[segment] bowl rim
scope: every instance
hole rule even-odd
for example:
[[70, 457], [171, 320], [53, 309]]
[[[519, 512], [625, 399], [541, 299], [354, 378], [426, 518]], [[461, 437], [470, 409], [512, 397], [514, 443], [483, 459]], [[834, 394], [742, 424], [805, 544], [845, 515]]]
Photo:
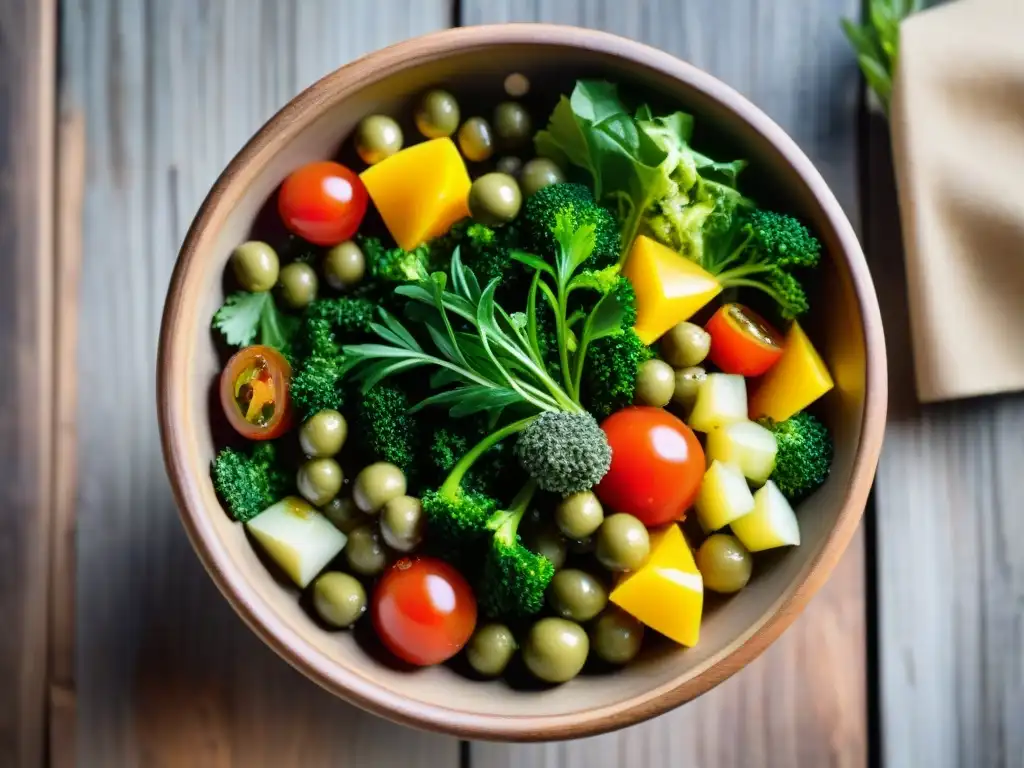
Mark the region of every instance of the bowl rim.
[[[851, 540], [863, 513], [882, 446], [887, 404], [886, 352], [880, 312], [871, 277], [855, 232], [837, 200], [809, 159], [783, 129], [742, 95], [705, 71], [653, 47], [606, 32], [564, 25], [519, 23], [451, 28], [404, 40], [366, 55], [334, 71], [312, 84], [272, 116], [232, 159], [209, 192], [189, 228], [173, 270], [162, 317], [157, 364], [157, 406], [163, 456], [180, 517], [192, 545], [216, 586], [251, 630], [287, 662], [323, 688], [367, 711], [405, 725], [468, 739], [512, 741], [535, 741], [585, 737], [636, 724], [668, 711], [712, 689], [757, 657], [791, 624], [830, 575]], [[802, 573], [745, 633], [686, 675], [619, 702], [572, 714], [515, 716], [478, 714], [411, 700], [342, 665], [315, 648], [285, 624], [231, 565], [231, 556], [215, 534], [196, 479], [186, 471], [190, 440], [185, 397], [188, 365], [175, 365], [186, 358], [190, 343], [178, 320], [189, 307], [184, 290], [185, 276], [270, 155], [328, 109], [352, 93], [396, 73], [456, 52], [465, 53], [495, 45], [517, 44], [575, 48], [611, 56], [681, 82], [724, 107], [734, 118], [762, 136], [802, 180], [833, 228], [848, 269], [861, 318], [866, 360], [863, 418], [850, 481], [838, 518], [817, 556], [805, 565]]]

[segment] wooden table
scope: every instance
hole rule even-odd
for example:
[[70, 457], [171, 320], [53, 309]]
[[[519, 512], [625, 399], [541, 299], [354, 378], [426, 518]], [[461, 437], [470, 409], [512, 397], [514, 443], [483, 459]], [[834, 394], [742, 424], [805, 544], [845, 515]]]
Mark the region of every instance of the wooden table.
[[[884, 122], [866, 115], [855, 61], [839, 31], [838, 18], [860, 14], [857, 0], [63, 0], [35, 0], [0, 0], [0, 173], [0, 241], [7, 278], [0, 282], [0, 346], [10, 371], [0, 399], [0, 605], [7, 629], [0, 637], [0, 765], [111, 767], [387, 766], [444, 768], [669, 766], [711, 768], [862, 766], [1024, 766], [1024, 525], [1012, 480], [1024, 461], [1024, 401], [1014, 396], [920, 410], [912, 396], [897, 218]], [[224, 164], [260, 124], [294, 94], [327, 71], [387, 43], [445, 26], [537, 19], [596, 27], [650, 42], [703, 67], [744, 92], [787, 129], [816, 162], [864, 236], [883, 304], [891, 359], [892, 418], [867, 524], [831, 580], [791, 630], [753, 665], [699, 700], [645, 725], [574, 743], [522, 746], [467, 743], [396, 727], [335, 700], [294, 672], [250, 634], [218, 594], [190, 549], [173, 507], [160, 456], [154, 406], [155, 347], [161, 305], [178, 245], [198, 204]]]

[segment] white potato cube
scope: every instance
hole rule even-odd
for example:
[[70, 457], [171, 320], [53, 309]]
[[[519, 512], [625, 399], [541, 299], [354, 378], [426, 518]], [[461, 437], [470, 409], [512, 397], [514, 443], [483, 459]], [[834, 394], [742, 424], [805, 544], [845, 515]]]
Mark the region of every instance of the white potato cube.
[[719, 461], [713, 461], [704, 476], [696, 502], [698, 519], [703, 529], [707, 532], [719, 530], [733, 521], [746, 515], [754, 509], [754, 498], [743, 475], [736, 466]]
[[712, 373], [700, 384], [688, 422], [692, 429], [705, 433], [729, 423], [748, 420], [748, 407], [745, 377], [740, 375]]
[[756, 422], [746, 421], [738, 421], [712, 430], [707, 434], [706, 455], [709, 464], [715, 460], [735, 464], [752, 485], [761, 486], [766, 482], [774, 469], [778, 445], [776, 439], [772, 432]]
[[733, 533], [750, 552], [757, 552], [784, 546], [796, 546], [800, 544], [800, 531], [796, 515], [790, 503], [774, 483], [770, 480], [754, 494], [755, 506], [752, 512], [732, 522], [731, 527]]
[[341, 552], [347, 541], [347, 536], [339, 530], [322, 514], [303, 499], [293, 496], [289, 496], [274, 504], [246, 523], [247, 529], [267, 553], [299, 587], [304, 588]]

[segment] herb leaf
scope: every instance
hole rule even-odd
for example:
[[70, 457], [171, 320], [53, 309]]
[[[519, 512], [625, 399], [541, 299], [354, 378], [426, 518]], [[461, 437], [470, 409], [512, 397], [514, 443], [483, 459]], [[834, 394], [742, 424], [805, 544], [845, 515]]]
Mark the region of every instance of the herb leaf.
[[279, 311], [270, 292], [251, 293], [246, 291], [239, 291], [227, 297], [223, 305], [218, 309], [213, 318], [213, 327], [223, 334], [225, 341], [232, 346], [244, 347], [253, 344], [258, 339], [260, 343], [283, 351], [287, 349], [299, 325], [299, 319]]

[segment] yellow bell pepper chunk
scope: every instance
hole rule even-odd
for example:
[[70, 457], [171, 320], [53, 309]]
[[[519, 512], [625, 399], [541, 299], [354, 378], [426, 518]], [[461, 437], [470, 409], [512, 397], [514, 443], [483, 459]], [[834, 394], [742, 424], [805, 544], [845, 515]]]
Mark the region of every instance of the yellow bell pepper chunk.
[[813, 403], [834, 387], [834, 382], [824, 362], [799, 324], [795, 320], [791, 325], [785, 340], [783, 355], [763, 377], [750, 399], [750, 416], [752, 420], [766, 416], [776, 421], [784, 421]]
[[409, 251], [429, 240], [447, 232], [454, 223], [469, 215], [468, 200], [471, 181], [462, 156], [450, 138], [439, 138], [408, 147], [363, 171], [360, 177], [391, 235], [402, 249]]
[[637, 319], [634, 330], [644, 344], [651, 344], [677, 324], [688, 319], [722, 291], [717, 279], [700, 266], [653, 239], [640, 235], [635, 239], [623, 272], [635, 288], [637, 307]]
[[624, 576], [610, 594], [609, 600], [645, 625], [682, 645], [692, 647], [698, 642], [703, 603], [703, 579], [681, 529], [674, 523], [651, 535], [651, 554], [647, 562], [637, 571]]

